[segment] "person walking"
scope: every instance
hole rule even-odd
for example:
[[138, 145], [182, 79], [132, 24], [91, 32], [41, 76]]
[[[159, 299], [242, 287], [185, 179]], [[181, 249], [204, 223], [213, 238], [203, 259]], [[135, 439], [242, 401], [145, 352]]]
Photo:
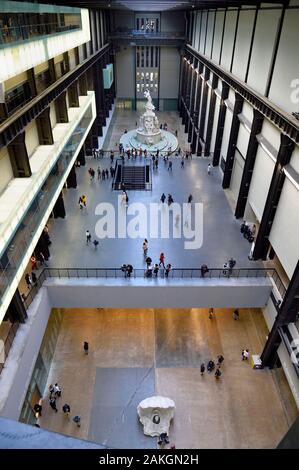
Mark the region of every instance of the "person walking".
[[208, 266], [205, 264], [204, 263], [201, 267], [201, 277], [204, 278], [206, 273], [209, 272]]
[[163, 252], [160, 254], [159, 261], [159, 267], [160, 267], [162, 263], [162, 265], [165, 270], [165, 263], [164, 265], [165, 257], [165, 256]]
[[97, 171], [97, 179], [100, 180], [101, 178], [102, 172], [100, 166], [98, 166]]
[[148, 240], [146, 239], [145, 238], [142, 246], [144, 255], [145, 258], [147, 256], [148, 250]]
[[80, 209], [81, 210], [82, 210], [84, 206], [83, 201], [81, 195], [78, 202]]
[[103, 168], [102, 173], [102, 180], [105, 180], [106, 176], [105, 170]]
[[88, 355], [89, 349], [89, 343], [85, 341], [84, 341], [83, 345], [83, 349], [85, 354]]
[[209, 162], [207, 169], [207, 172], [209, 176], [211, 173], [211, 165]]
[[164, 205], [164, 203], [166, 199], [166, 195], [163, 193], [161, 197], [161, 201]]
[[35, 415], [36, 418], [38, 418], [42, 416], [42, 407], [40, 403], [36, 403], [33, 408], [36, 414]]
[[182, 157], [181, 163], [181, 167], [183, 170], [184, 166], [184, 160]]
[[62, 408], [62, 410], [67, 417], [69, 418], [71, 409], [69, 404], [65, 403]]
[[58, 410], [56, 406], [56, 397], [52, 396], [51, 395], [49, 402], [52, 409], [56, 412], [58, 412]]
[[171, 170], [172, 172], [172, 162], [173, 161], [169, 160], [168, 167], [168, 171], [170, 171]]
[[32, 284], [32, 280], [31, 277], [29, 273], [28, 272], [25, 276], [25, 279], [28, 289], [30, 289], [33, 283]]
[[221, 376], [222, 374], [219, 368], [217, 368], [215, 372], [215, 377], [217, 381]]
[[133, 266], [130, 264], [128, 264], [126, 269], [127, 273], [127, 277], [131, 277], [131, 275], [133, 271]]
[[77, 425], [79, 428], [81, 425], [81, 417], [78, 415], [76, 415], [73, 419], [73, 420]]
[[242, 352], [242, 361], [247, 360], [248, 360], [249, 356], [249, 351], [248, 349], [244, 349]]
[[54, 387], [51, 383], [49, 386], [49, 398], [51, 398], [54, 393]]
[[90, 230], [86, 230], [86, 244], [88, 245], [90, 243], [91, 239], [91, 235], [89, 231]]
[[93, 243], [95, 249], [96, 251], [99, 244], [99, 241], [95, 239], [94, 238]]
[[211, 308], [209, 310], [209, 318], [210, 320], [213, 319], [214, 310], [215, 309]]
[[193, 199], [193, 197], [191, 193], [188, 197], [188, 203], [191, 204]]
[[205, 371], [205, 365], [203, 362], [200, 367], [201, 376], [203, 376]]
[[233, 318], [234, 320], [238, 320], [239, 318], [239, 314], [238, 309], [235, 309], [233, 313]]

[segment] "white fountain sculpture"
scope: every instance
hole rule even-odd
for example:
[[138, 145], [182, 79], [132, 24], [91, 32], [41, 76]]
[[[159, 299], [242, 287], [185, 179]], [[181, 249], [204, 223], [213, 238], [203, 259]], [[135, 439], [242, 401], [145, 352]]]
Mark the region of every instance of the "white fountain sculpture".
[[155, 107], [152, 102], [152, 99], [149, 91], [147, 89], [144, 93], [144, 95], [147, 99], [147, 102], [145, 106], [146, 110], [144, 114], [140, 116], [140, 123], [138, 128], [136, 137], [139, 142], [143, 144], [149, 145], [153, 145], [161, 141], [163, 137], [159, 126], [159, 122], [157, 117], [155, 113], [154, 114]]
[[140, 402], [137, 408], [137, 412], [144, 429], [143, 430], [144, 434], [154, 437], [155, 436], [160, 436], [160, 434], [165, 433], [169, 436], [169, 430], [171, 421], [174, 417], [175, 407], [174, 401], [169, 398], [162, 396], [153, 396], [148, 398], [147, 398]]

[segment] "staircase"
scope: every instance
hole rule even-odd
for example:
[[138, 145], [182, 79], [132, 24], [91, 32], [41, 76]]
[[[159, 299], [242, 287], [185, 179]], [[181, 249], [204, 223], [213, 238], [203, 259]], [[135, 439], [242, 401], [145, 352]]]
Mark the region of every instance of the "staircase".
[[116, 168], [115, 175], [112, 186], [114, 190], [119, 190], [123, 188], [123, 184], [125, 190], [151, 190], [151, 171], [150, 164], [140, 165], [129, 165], [124, 164], [121, 160], [117, 160], [116, 164]]

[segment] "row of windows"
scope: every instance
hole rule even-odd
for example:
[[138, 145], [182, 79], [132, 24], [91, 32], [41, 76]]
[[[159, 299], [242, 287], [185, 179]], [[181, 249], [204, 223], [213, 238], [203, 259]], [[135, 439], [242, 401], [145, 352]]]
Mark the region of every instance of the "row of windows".
[[159, 30], [159, 19], [157, 18], [137, 18], [136, 21], [136, 26], [137, 30], [141, 31], [150, 32], [158, 32]]
[[159, 54], [160, 50], [159, 47], [153, 46], [142, 46], [136, 48], [136, 62], [137, 68], [142, 68], [149, 67], [151, 68], [156, 67], [156, 69], [159, 65]]

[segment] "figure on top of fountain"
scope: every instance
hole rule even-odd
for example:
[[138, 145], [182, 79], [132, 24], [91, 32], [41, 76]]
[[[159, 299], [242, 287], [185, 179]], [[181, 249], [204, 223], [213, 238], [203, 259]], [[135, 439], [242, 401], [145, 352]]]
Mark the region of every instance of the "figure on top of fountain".
[[145, 106], [146, 110], [144, 114], [140, 117], [140, 124], [138, 130], [139, 133], [143, 132], [144, 134], [149, 135], [153, 135], [152, 134], [161, 136], [160, 135], [159, 122], [157, 117], [154, 112], [155, 107], [152, 103], [152, 99], [149, 90], [144, 91], [144, 95], [147, 99], [147, 102]]

